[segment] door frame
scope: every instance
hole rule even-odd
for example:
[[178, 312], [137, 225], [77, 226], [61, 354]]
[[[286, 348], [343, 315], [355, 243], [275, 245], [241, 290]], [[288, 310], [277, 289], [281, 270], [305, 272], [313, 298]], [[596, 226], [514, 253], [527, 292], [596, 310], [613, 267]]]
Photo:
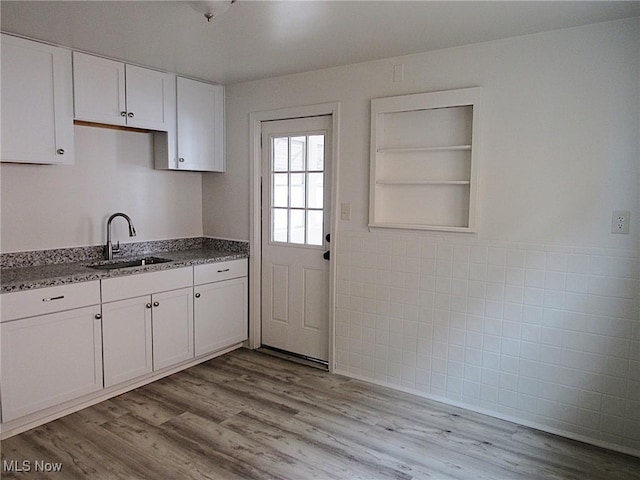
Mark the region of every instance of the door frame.
[[329, 292], [328, 365], [330, 373], [334, 371], [335, 361], [335, 329], [334, 325], [336, 274], [336, 255], [338, 214], [338, 191], [340, 102], [326, 103], [256, 112], [250, 113], [250, 215], [250, 239], [251, 251], [249, 262], [249, 347], [253, 349], [261, 347], [261, 280], [262, 252], [261, 229], [262, 212], [261, 192], [262, 152], [261, 139], [262, 129], [260, 124], [264, 121], [281, 120], [326, 115], [332, 115], [332, 161], [330, 231], [331, 235], [331, 249], [335, 253], [330, 256], [329, 275]]

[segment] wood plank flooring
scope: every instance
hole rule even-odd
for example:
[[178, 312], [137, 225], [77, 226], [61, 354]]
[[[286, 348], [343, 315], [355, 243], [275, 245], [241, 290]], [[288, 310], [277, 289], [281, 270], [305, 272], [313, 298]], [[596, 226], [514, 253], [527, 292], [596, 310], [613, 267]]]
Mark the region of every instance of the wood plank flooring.
[[[640, 479], [640, 459], [593, 447], [471, 412], [289, 362], [257, 352], [241, 349], [3, 441], [1, 478], [6, 479], [309, 479], [603, 479]], [[61, 472], [35, 472], [48, 466], [36, 462], [49, 462], [49, 470], [61, 463]]]

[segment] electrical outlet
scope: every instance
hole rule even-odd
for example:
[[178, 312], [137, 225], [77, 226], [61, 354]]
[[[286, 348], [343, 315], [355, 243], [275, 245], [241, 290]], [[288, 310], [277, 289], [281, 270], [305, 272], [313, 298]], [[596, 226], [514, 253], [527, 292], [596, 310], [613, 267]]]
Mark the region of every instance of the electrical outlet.
[[351, 217], [351, 207], [350, 203], [342, 203], [341, 206], [341, 220], [348, 221], [350, 221]]
[[629, 229], [630, 211], [613, 211], [612, 217], [612, 221], [611, 232], [615, 234], [629, 234]]

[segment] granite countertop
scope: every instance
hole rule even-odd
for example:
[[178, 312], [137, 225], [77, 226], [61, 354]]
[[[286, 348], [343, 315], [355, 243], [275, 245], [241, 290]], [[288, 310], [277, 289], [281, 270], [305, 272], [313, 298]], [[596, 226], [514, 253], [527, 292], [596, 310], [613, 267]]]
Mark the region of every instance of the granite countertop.
[[154, 256], [172, 260], [170, 262], [140, 266], [106, 270], [92, 269], [88, 265], [102, 264], [111, 262], [97, 259], [40, 265], [3, 268], [0, 275], [1, 294], [31, 289], [82, 282], [116, 277], [147, 272], [163, 270], [200, 264], [213, 263], [250, 257], [248, 252], [212, 249], [208, 248], [197, 248], [187, 250], [148, 252], [143, 255], [116, 257], [112, 262], [116, 262], [136, 258]]

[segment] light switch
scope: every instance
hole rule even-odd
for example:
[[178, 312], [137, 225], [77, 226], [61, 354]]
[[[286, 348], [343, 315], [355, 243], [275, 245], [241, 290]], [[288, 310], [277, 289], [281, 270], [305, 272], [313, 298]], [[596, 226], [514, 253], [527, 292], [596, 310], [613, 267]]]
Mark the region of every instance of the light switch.
[[342, 203], [341, 206], [341, 220], [348, 221], [350, 221], [351, 217], [351, 207], [350, 203]]

